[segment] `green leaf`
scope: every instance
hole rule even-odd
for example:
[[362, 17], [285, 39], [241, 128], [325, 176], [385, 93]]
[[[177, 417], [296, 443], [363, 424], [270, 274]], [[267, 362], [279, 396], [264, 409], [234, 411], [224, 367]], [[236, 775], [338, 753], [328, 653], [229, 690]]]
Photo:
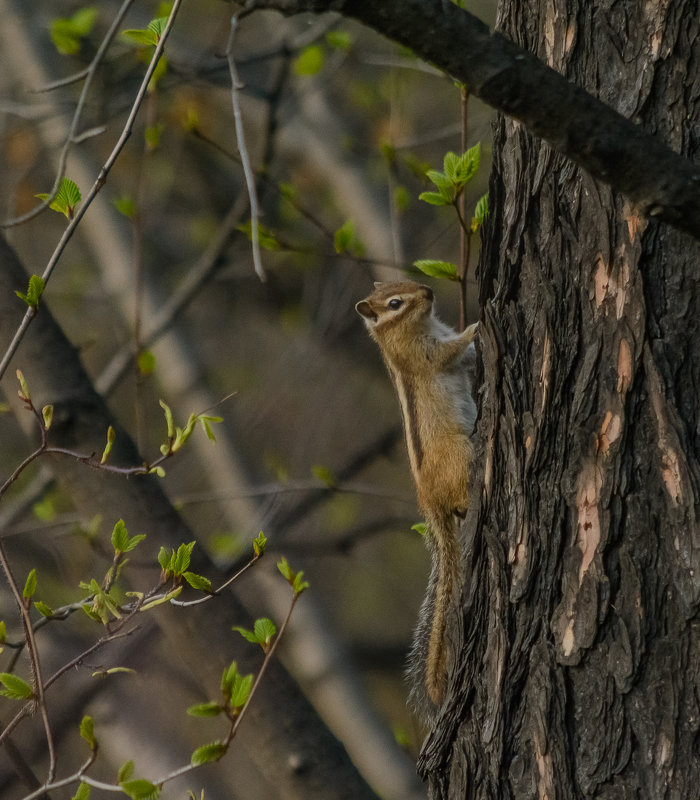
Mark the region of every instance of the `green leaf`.
[[470, 148], [460, 157], [456, 172], [456, 182], [461, 188], [470, 180], [471, 180], [478, 171], [480, 166], [481, 145], [479, 141], [474, 146]]
[[151, 126], [147, 126], [144, 133], [144, 136], [146, 144], [150, 150], [154, 150], [159, 146], [162, 134], [164, 130], [164, 126], [161, 122]]
[[23, 597], [25, 600], [31, 598], [36, 591], [37, 585], [36, 569], [32, 569], [29, 573], [27, 577], [23, 591]]
[[254, 552], [256, 556], [260, 556], [264, 553], [266, 546], [267, 540], [263, 532], [264, 531], [260, 531], [257, 537], [253, 541], [253, 546]]
[[221, 691], [228, 699], [231, 694], [235, 680], [238, 675], [237, 662], [233, 660], [230, 665], [223, 671], [221, 682]]
[[251, 674], [243, 676], [237, 674], [233, 684], [233, 687], [230, 698], [230, 704], [233, 709], [238, 709], [243, 707], [249, 698], [254, 676]]
[[350, 33], [343, 31], [330, 31], [326, 33], [325, 39], [328, 46], [333, 49], [344, 51], [350, 50], [353, 40]]
[[154, 354], [148, 350], [144, 350], [139, 353], [137, 360], [137, 363], [139, 370], [141, 376], [146, 376], [151, 374], [155, 371], [156, 362]]
[[90, 788], [91, 788], [88, 784], [81, 782], [78, 787], [72, 799], [73, 800], [89, 800], [90, 792]]
[[428, 259], [413, 261], [415, 267], [425, 274], [435, 278], [446, 279], [457, 281], [459, 280], [456, 265], [450, 262]]
[[291, 568], [286, 558], [283, 556], [277, 565], [278, 569], [283, 576], [287, 581], [291, 583], [294, 578], [294, 573]]
[[190, 563], [191, 558], [191, 554], [196, 542], [193, 541], [187, 544], [181, 544], [171, 560], [170, 569], [175, 576], [181, 576], [187, 569]]
[[167, 428], [167, 434], [169, 439], [174, 438], [175, 434], [175, 429], [173, 417], [172, 412], [169, 406], [161, 399], [159, 403], [164, 412], [166, 420]]
[[220, 741], [216, 741], [199, 747], [191, 754], [191, 766], [197, 766], [211, 762], [218, 761], [227, 751], [228, 745]]
[[299, 571], [295, 576], [292, 586], [295, 595], [299, 595], [303, 593], [310, 586], [309, 582], [303, 579], [303, 571]]
[[421, 536], [425, 536], [427, 533], [427, 526], [425, 522], [421, 522], [415, 524], [411, 526], [411, 530], [418, 532]]
[[258, 618], [254, 624], [254, 632], [258, 642], [266, 646], [271, 642], [277, 631], [275, 624], [268, 618]]
[[211, 717], [216, 716], [222, 712], [223, 708], [219, 703], [213, 702], [207, 702], [190, 706], [187, 710], [187, 714], [196, 717]]
[[[270, 251], [279, 251], [282, 246], [274, 233], [268, 228], [259, 223], [257, 227], [257, 234], [258, 244], [264, 249]], [[237, 226], [238, 230], [246, 234], [248, 240], [252, 242], [253, 237], [251, 220], [249, 220]]]
[[248, 641], [255, 644], [260, 643], [254, 631], [251, 631], [241, 626], [233, 626], [232, 630], [239, 633], [242, 636]]
[[0, 620], [0, 645], [4, 645], [6, 642], [6, 624], [4, 620]]
[[123, 195], [113, 200], [113, 204], [118, 212], [130, 219], [133, 219], [136, 215], [136, 205], [134, 199], [128, 195]]
[[42, 407], [42, 417], [44, 425], [44, 428], [47, 432], [50, 428], [52, 423], [54, 406], [50, 404]]
[[58, 52], [64, 55], [76, 54], [80, 51], [81, 39], [89, 35], [97, 18], [98, 12], [95, 6], [87, 6], [77, 11], [71, 18], [58, 18], [53, 20], [50, 27], [50, 36]]
[[120, 782], [119, 785], [123, 792], [133, 800], [157, 800], [161, 792], [156, 785], [145, 779], [135, 779], [132, 780]]
[[[81, 200], [81, 194], [76, 184], [68, 178], [63, 177], [59, 189], [53, 201], [50, 203], [49, 208], [57, 212], [64, 214], [69, 220], [73, 218], [74, 211]], [[47, 200], [50, 195], [46, 193], [39, 193], [34, 196], [42, 200]]]
[[111, 543], [115, 551], [121, 552], [126, 550], [129, 540], [128, 531], [122, 518], [114, 526], [111, 536]]
[[148, 30], [152, 31], [156, 36], [158, 41], [159, 41], [167, 25], [168, 21], [168, 16], [164, 16], [151, 20], [148, 25]]
[[324, 483], [327, 487], [332, 488], [336, 485], [336, 481], [335, 476], [332, 471], [328, 467], [321, 465], [316, 465], [311, 468], [313, 476]]
[[444, 206], [452, 204], [450, 199], [437, 192], [431, 191], [426, 191], [419, 194], [418, 199], [435, 206]]
[[212, 589], [211, 581], [205, 577], [189, 571], [185, 571], [183, 576], [187, 582], [192, 588], [210, 593]]
[[133, 760], [129, 760], [120, 766], [118, 772], [117, 781], [120, 785], [123, 782], [128, 781], [132, 776], [134, 772], [134, 764]]
[[296, 75], [301, 76], [312, 76], [318, 74], [322, 68], [324, 63], [324, 55], [323, 50], [319, 44], [310, 44], [301, 51], [293, 63], [293, 70]]
[[27, 292], [25, 295], [16, 289], [15, 294], [27, 304], [30, 308], [37, 308], [45, 287], [44, 281], [42, 277], [37, 275], [32, 275], [29, 280]]
[[28, 385], [23, 374], [21, 370], [17, 369], [16, 374], [18, 380], [20, 384], [20, 389], [18, 393], [19, 397], [24, 401], [28, 401], [31, 399], [29, 390]]
[[133, 41], [135, 43], [140, 46], [156, 46], [158, 42], [158, 37], [155, 31], [148, 29], [129, 29], [121, 31], [122, 36]]
[[212, 424], [218, 424], [223, 422], [223, 418], [218, 416], [211, 416], [202, 414], [197, 416], [197, 419], [203, 428], [208, 438], [212, 441], [217, 441], [210, 426]]
[[426, 176], [436, 185], [440, 194], [446, 199], [451, 202], [454, 197], [453, 191], [454, 187], [452, 182], [444, 173], [431, 169], [426, 172]]
[[488, 192], [487, 192], [479, 198], [476, 205], [472, 222], [472, 230], [476, 231], [484, 222], [488, 213]]
[[86, 715], [83, 718], [80, 724], [80, 734], [82, 738], [86, 740], [91, 749], [95, 750], [97, 743], [94, 733], [94, 722], [91, 717]]
[[160, 566], [163, 571], [167, 571], [171, 559], [171, 555], [165, 547], [161, 545], [158, 555], [157, 559]]
[[56, 518], [56, 510], [54, 502], [51, 496], [47, 496], [36, 502], [32, 506], [32, 510], [36, 517], [43, 522], [49, 522]]
[[303, 579], [303, 571], [296, 572], [292, 570], [286, 559], [283, 557], [277, 565], [280, 572], [285, 578], [293, 589], [295, 594], [300, 594], [308, 588], [309, 588], [309, 583]]
[[43, 616], [49, 619], [53, 617], [53, 611], [50, 606], [45, 603], [41, 601], [35, 601], [34, 605], [38, 612]]
[[4, 688], [0, 689], [0, 695], [13, 699], [27, 699], [33, 697], [33, 691], [30, 685], [22, 679], [11, 673], [0, 673], [0, 683]]
[[334, 234], [334, 246], [337, 254], [348, 253], [355, 255], [362, 255], [364, 251], [364, 247], [356, 235], [355, 230], [354, 220], [348, 219], [343, 224]]
[[459, 173], [460, 157], [456, 155], [456, 153], [449, 151], [444, 155], [443, 164], [444, 174], [451, 183], [457, 183], [459, 179]]
[[138, 544], [146, 538], [146, 534], [139, 534], [129, 538], [128, 532], [123, 520], [121, 518], [115, 525], [111, 537], [111, 543], [116, 553], [124, 553], [132, 551]]

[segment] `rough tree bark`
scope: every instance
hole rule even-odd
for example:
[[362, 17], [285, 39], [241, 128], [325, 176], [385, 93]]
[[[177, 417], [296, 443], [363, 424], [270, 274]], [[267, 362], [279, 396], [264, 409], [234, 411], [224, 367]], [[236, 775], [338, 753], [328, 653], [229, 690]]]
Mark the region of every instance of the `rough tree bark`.
[[[464, 528], [467, 541], [461, 624], [452, 631], [456, 661], [446, 702], [418, 762], [435, 798], [696, 798], [700, 776], [697, 742], [700, 725], [699, 534], [696, 507], [700, 482], [698, 288], [699, 242], [638, 213], [640, 209], [592, 177], [590, 172], [635, 198], [620, 180], [613, 150], [604, 155], [610, 174], [589, 154], [600, 146], [595, 119], [585, 124], [577, 152], [571, 152], [569, 138], [543, 132], [533, 102], [508, 94], [497, 103], [483, 93], [518, 76], [516, 63], [478, 83], [479, 59], [464, 46], [474, 28], [450, 2], [367, 3], [362, 0], [257, 0], [286, 13], [331, 9], [358, 18], [467, 82], [483, 99], [521, 119], [500, 118], [496, 130], [490, 199], [491, 217], [485, 230], [481, 266], [483, 384], [478, 429], [480, 459], [473, 504]], [[689, 159], [697, 163], [700, 69], [697, 4], [682, 0], [649, 3], [502, 0], [498, 26], [507, 37]], [[542, 72], [542, 86], [525, 83], [548, 109], [553, 104], [541, 87], [558, 85]], [[585, 173], [527, 130], [544, 135], [556, 148], [592, 170]], [[486, 59], [494, 55], [476, 29]], [[659, 166], [648, 151], [650, 172]]]
[[[492, 213], [481, 261], [483, 386], [480, 438], [481, 483], [465, 529], [469, 532], [461, 630], [454, 632], [459, 651], [448, 702], [419, 762], [435, 798], [697, 798], [700, 775], [697, 747], [700, 718], [700, 646], [698, 622], [700, 534], [696, 509], [700, 477], [699, 318], [697, 283], [698, 242], [665, 226], [640, 218], [626, 201], [533, 138], [519, 124], [504, 118], [497, 123], [490, 201]], [[503, 0], [498, 20], [505, 34], [693, 160], [697, 160], [700, 83], [697, 4], [676, 0], [660, 3], [587, 3], [576, 0]]]

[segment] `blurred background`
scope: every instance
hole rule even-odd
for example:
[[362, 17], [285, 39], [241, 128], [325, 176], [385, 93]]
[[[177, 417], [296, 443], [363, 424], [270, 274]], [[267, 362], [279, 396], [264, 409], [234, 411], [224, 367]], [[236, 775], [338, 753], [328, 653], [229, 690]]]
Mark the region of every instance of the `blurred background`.
[[[212, 444], [200, 430], [166, 466], [161, 487], [222, 574], [231, 574], [251, 556], [251, 539], [264, 530], [270, 550], [241, 589], [252, 616], [237, 623], [251, 628], [254, 615], [283, 619], [290, 595], [274, 564], [284, 554], [312, 585], [300, 601], [280, 657], [376, 791], [391, 796], [370, 774], [391, 757], [371, 744], [375, 724], [381, 741], [407, 753], [407, 795], [423, 730], [406, 707], [405, 661], [428, 573], [428, 554], [412, 525], [420, 520], [404, 452], [397, 404], [378, 353], [353, 308], [377, 280], [415, 274], [414, 259], [459, 260], [459, 228], [454, 210], [419, 202], [427, 168], [441, 169], [444, 152], [462, 147], [461, 88], [410, 53], [338, 16], [284, 18], [258, 11], [240, 20], [233, 44], [247, 154], [255, 171], [261, 210], [264, 282], [255, 274], [250, 239], [250, 206], [235, 131], [227, 47], [233, 6], [220, 0], [188, 0], [180, 10], [166, 48], [166, 60], [134, 123], [132, 134], [59, 261], [43, 298], [75, 349], [98, 391], [147, 462], [156, 459], [167, 432], [159, 398], [167, 401], [181, 426], [191, 412], [221, 416]], [[106, 0], [87, 5], [66, 0], [2, 0], [0, 95], [0, 216], [6, 222], [29, 212], [52, 186], [84, 82], [65, 80], [87, 69], [122, 4]], [[169, 639], [146, 631], [115, 659], [136, 669], [136, 676], [114, 676], [109, 687], [81, 688], [80, 708], [68, 708], [74, 679], [65, 677], [67, 719], [89, 713], [114, 732], [100, 758], [112, 766], [132, 757], [141, 773], [153, 774], [180, 764], [178, 735], [200, 744], [214, 736], [183, 713], [188, 704], [214, 698], [222, 664], [213, 658], [209, 699], [179, 655], [160, 670]], [[80, 599], [79, 581], [103, 575], [109, 563], [109, 535], [117, 517], [110, 506], [98, 517], [55, 479], [64, 462], [40, 458], [0, 501], [1, 530], [17, 577], [37, 568], [40, 599], [53, 607]], [[121, 135], [153, 49], [118, 34], [98, 67], [64, 170], [86, 196]], [[21, 347], [1, 385], [0, 469], [3, 482], [38, 442], [37, 429], [16, 404], [15, 368], [31, 373]], [[48, 210], [4, 233], [29, 273], [41, 274], [66, 226], [65, 216]], [[282, 797], [246, 768], [234, 745], [231, 757], [191, 778], [185, 786], [206, 788], [206, 796]], [[466, 143], [482, 145], [482, 168], [467, 193], [468, 214], [487, 187], [491, 112], [470, 99]], [[74, 656], [84, 638], [98, 636], [85, 617], [48, 626], [62, 629], [43, 643], [46, 661], [57, 666]], [[131, 532], [149, 536], [133, 555], [129, 581], [143, 590], [162, 540], [119, 509]], [[150, 20], [170, 13], [156, 2], [133, 2], [120, 29], [146, 29]], [[457, 284], [426, 279], [436, 288], [441, 317], [456, 325], [458, 314]], [[0, 579], [0, 612], [11, 640], [21, 637], [21, 627], [6, 582]], [[11, 765], [0, 757], [0, 797], [25, 796]], [[41, 763], [41, 740], [17, 727], [17, 742], [32, 763]], [[468, 320], [478, 319], [473, 271], [479, 246], [473, 242]], [[233, 657], [249, 645], [225, 627], [221, 633]], [[492, 2], [472, 3], [471, 12], [493, 23]], [[7, 722], [15, 707], [0, 697], [0, 722]], [[95, 671], [112, 665], [112, 651], [96, 656]], [[169, 625], [196, 626], [171, 613]], [[169, 785], [163, 796], [186, 796]]]

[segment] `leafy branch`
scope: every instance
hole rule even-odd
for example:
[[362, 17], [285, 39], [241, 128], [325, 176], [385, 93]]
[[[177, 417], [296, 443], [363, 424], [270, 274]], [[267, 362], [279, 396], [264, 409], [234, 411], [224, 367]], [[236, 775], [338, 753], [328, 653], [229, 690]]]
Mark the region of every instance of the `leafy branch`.
[[[41, 276], [46, 286], [66, 246], [89, 207], [106, 182], [108, 175], [130, 136], [133, 130], [135, 119], [146, 95], [152, 78], [164, 49], [182, 0], [174, 0], [171, 11], [153, 53], [121, 133], [111, 152], [104, 163], [94, 183], [81, 204], [70, 219]], [[108, 33], [105, 37], [86, 76], [86, 80], [72, 124], [70, 133], [62, 154], [60, 175], [53, 190], [34, 213], [38, 213], [51, 202], [59, 190], [69, 147], [76, 135], [79, 115], [85, 103], [87, 87], [113, 38], [118, 30], [117, 21], [120, 21], [133, 0], [125, 0]], [[36, 313], [36, 308], [29, 306], [0, 363], [0, 380], [5, 373]], [[16, 224], [29, 218], [26, 214], [25, 217], [13, 220], [11, 224]]]

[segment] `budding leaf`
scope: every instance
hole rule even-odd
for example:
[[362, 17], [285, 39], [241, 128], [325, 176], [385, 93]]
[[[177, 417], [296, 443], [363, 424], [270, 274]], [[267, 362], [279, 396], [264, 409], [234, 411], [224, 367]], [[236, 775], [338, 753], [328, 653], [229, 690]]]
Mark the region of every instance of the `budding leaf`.
[[42, 416], [44, 424], [44, 428], [47, 432], [50, 429], [52, 421], [54, 408], [53, 405], [47, 405], [42, 408]]
[[488, 213], [488, 191], [479, 199], [476, 205], [472, 222], [472, 230], [478, 230], [485, 220]]
[[107, 440], [101, 459], [100, 463], [105, 464], [112, 450], [114, 442], [116, 438], [116, 434], [114, 428], [110, 425], [107, 432]]
[[42, 277], [37, 275], [32, 275], [29, 280], [27, 292], [26, 294], [16, 290], [15, 294], [21, 299], [31, 308], [37, 308], [45, 287], [44, 281]]
[[21, 370], [17, 369], [16, 374], [17, 378], [20, 384], [20, 390], [18, 394], [20, 398], [25, 401], [29, 401], [31, 398], [29, 390], [28, 385]]
[[156, 785], [145, 779], [136, 779], [122, 782], [119, 785], [123, 792], [133, 800], [157, 800], [161, 792]]
[[78, 787], [72, 799], [73, 800], [89, 800], [91, 786], [85, 783], [81, 782]]
[[196, 717], [211, 717], [216, 716], [223, 711], [223, 707], [219, 704], [215, 702], [209, 702], [205, 703], [202, 703], [191, 706], [187, 709], [187, 714]]
[[33, 692], [31, 686], [23, 680], [15, 675], [10, 673], [0, 673], [0, 683], [3, 687], [0, 691], [0, 695], [13, 699], [27, 699], [33, 696]]
[[253, 546], [255, 555], [259, 557], [259, 556], [263, 555], [266, 547], [267, 541], [266, 537], [262, 531], [260, 531], [257, 537], [253, 541]]
[[195, 589], [211, 593], [212, 587], [211, 581], [207, 578], [187, 570], [182, 575], [190, 586]]
[[457, 266], [450, 262], [428, 259], [422, 259], [413, 262], [415, 267], [425, 274], [435, 278], [446, 279], [457, 281], [459, 280], [458, 275]]
[[[81, 200], [81, 194], [79, 189], [75, 182], [68, 178], [63, 177], [59, 189], [55, 197], [49, 206], [50, 209], [65, 215], [70, 221], [73, 217], [75, 209]], [[48, 200], [50, 195], [47, 193], [39, 193], [34, 196], [42, 200]]]
[[29, 573], [27, 577], [23, 591], [23, 599], [29, 599], [33, 596], [36, 591], [37, 585], [36, 569], [32, 569]]
[[53, 610], [45, 603], [41, 601], [35, 601], [34, 605], [38, 612], [43, 616], [50, 619], [53, 615]]
[[217, 741], [198, 747], [192, 754], [190, 762], [192, 766], [197, 766], [219, 760], [227, 752], [227, 745], [223, 742]]
[[94, 722], [92, 718], [86, 715], [83, 718], [80, 724], [80, 734], [82, 738], [86, 740], [91, 749], [95, 750], [97, 743], [94, 733]]

